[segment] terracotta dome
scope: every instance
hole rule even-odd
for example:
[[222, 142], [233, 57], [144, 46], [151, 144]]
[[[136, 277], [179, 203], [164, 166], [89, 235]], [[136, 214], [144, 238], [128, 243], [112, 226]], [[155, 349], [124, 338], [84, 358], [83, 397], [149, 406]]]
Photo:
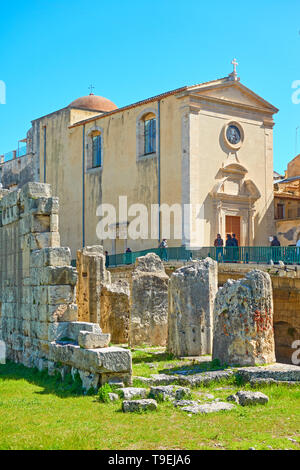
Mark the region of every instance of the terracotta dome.
[[71, 102], [68, 107], [72, 107], [91, 110], [107, 112], [117, 109], [117, 106], [111, 101], [106, 98], [92, 94], [89, 95], [85, 96], [84, 96], [77, 99]]

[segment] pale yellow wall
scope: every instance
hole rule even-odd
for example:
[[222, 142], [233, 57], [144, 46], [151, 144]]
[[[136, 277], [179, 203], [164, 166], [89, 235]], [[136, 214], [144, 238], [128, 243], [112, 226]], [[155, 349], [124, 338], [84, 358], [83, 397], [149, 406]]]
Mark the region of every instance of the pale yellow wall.
[[[100, 243], [96, 235], [96, 226], [100, 219], [96, 215], [98, 204], [109, 203], [118, 208], [118, 195], [128, 195], [128, 204], [143, 203], [150, 209], [150, 204], [158, 204], [158, 154], [137, 159], [136, 130], [138, 116], [149, 111], [158, 112], [158, 102], [154, 101], [120, 111], [85, 124], [70, 128], [70, 124], [89, 117], [92, 113], [78, 110], [63, 110], [41, 119], [40, 134], [40, 175], [43, 182], [43, 126], [47, 125], [47, 174], [46, 181], [52, 185], [53, 194], [60, 197], [60, 228], [62, 245], [70, 246], [74, 258], [83, 241], [82, 224], [82, 201], [83, 197], [82, 162], [83, 129], [85, 138], [85, 160], [90, 149], [89, 133], [95, 128], [101, 129], [103, 141], [103, 168], [84, 171], [85, 195], [85, 245]], [[254, 181], [262, 195], [256, 204], [255, 231], [254, 245], [269, 245], [268, 237], [274, 233], [273, 222], [273, 190], [272, 129], [263, 127], [263, 114], [256, 114], [222, 105], [213, 106], [203, 103], [197, 111], [190, 108], [191, 101], [188, 96], [180, 97], [171, 95], [160, 101], [161, 139], [161, 203], [173, 204], [190, 202], [203, 205], [202, 215], [203, 221], [199, 231], [191, 241], [194, 246], [211, 245], [215, 237], [213, 221], [215, 216], [213, 203], [210, 195], [220, 168], [228, 156], [220, 137], [224, 124], [231, 120], [239, 121], [244, 128], [245, 142], [237, 154], [239, 162], [249, 170], [246, 178]], [[150, 238], [146, 240], [128, 240], [127, 245], [134, 251], [156, 247], [159, 240]], [[103, 247], [112, 253], [112, 240], [106, 240]], [[124, 242], [117, 240], [117, 251], [124, 252]], [[169, 239], [169, 246], [180, 246], [182, 241]], [[189, 218], [192, 225], [195, 221], [195, 214]]]

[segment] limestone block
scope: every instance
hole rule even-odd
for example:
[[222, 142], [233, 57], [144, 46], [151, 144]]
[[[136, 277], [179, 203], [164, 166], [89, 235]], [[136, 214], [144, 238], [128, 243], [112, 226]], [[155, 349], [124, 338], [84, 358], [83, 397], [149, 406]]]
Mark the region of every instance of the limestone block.
[[79, 309], [79, 319], [81, 320], [92, 321], [96, 323], [100, 323], [100, 299], [102, 283], [110, 283], [110, 273], [106, 270], [105, 263], [105, 256], [103, 253], [103, 247], [99, 245], [87, 247], [77, 251], [77, 264], [78, 276], [77, 297], [76, 301]]
[[98, 388], [99, 384], [100, 377], [99, 374], [90, 374], [90, 373], [86, 371], [78, 370], [78, 372], [82, 381], [82, 387], [86, 392], [92, 389], [96, 390]]
[[80, 331], [78, 337], [78, 343], [82, 348], [89, 349], [103, 348], [108, 346], [110, 341], [110, 334], [97, 334], [86, 331]]
[[124, 412], [135, 412], [148, 410], [155, 411], [157, 408], [157, 402], [153, 399], [142, 399], [140, 400], [124, 400], [122, 404], [123, 413]]
[[111, 341], [115, 344], [128, 343], [129, 320], [130, 310], [130, 290], [128, 281], [120, 281], [110, 284], [102, 285], [100, 303], [101, 303], [100, 312], [100, 325], [103, 332], [111, 334]]
[[126, 388], [122, 388], [115, 390], [120, 394], [121, 398], [128, 400], [136, 398], [146, 398], [148, 394], [148, 390], [146, 388], [128, 387], [124, 387]]
[[69, 322], [68, 325], [68, 337], [71, 338], [77, 342], [78, 338], [80, 332], [88, 332], [98, 335], [96, 334], [101, 335], [102, 333], [100, 326], [98, 324], [89, 322], [80, 322], [75, 321], [77, 322]]
[[221, 402], [214, 402], [207, 404], [187, 406], [182, 408], [180, 408], [184, 411], [194, 414], [205, 414], [227, 410], [231, 410], [235, 408], [235, 405], [230, 403], [223, 402], [219, 401]]
[[268, 403], [269, 399], [268, 396], [260, 392], [242, 391], [238, 391], [235, 395], [231, 395], [227, 397], [227, 401], [233, 401], [243, 406], [251, 405], [256, 404], [264, 404]]
[[41, 250], [41, 249], [50, 247], [55, 248], [59, 248], [60, 246], [60, 236], [58, 232], [45, 232], [43, 233], [31, 233], [30, 236], [30, 246], [31, 250]]
[[214, 315], [214, 328], [213, 359], [218, 359], [223, 363], [231, 365], [254, 365], [275, 363], [275, 352], [273, 322], [273, 303], [271, 279], [268, 273], [256, 270], [247, 273], [245, 278], [236, 281], [230, 280], [220, 289], [216, 297]]
[[64, 285], [75, 286], [77, 281], [77, 272], [75, 268], [71, 266], [49, 266], [41, 269], [38, 274], [40, 277], [40, 285]]
[[49, 359], [55, 362], [59, 362], [63, 364], [93, 373], [108, 374], [108, 375], [115, 374], [122, 375], [125, 379], [130, 380], [132, 369], [131, 351], [116, 347], [110, 347], [98, 349], [84, 349], [79, 346], [70, 344], [66, 345], [61, 345], [51, 341], [49, 349]]
[[212, 348], [213, 318], [214, 299], [217, 292], [217, 263], [209, 258], [203, 260], [192, 262], [188, 265], [178, 269], [172, 274], [169, 284], [169, 306], [168, 329], [168, 351], [177, 356], [195, 356], [207, 354], [211, 354]]
[[70, 338], [69, 335], [69, 322], [54, 322], [48, 324], [48, 334], [47, 338], [50, 342], [53, 341], [58, 341], [64, 338]]
[[48, 314], [48, 319], [51, 323], [52, 321], [59, 322], [77, 322], [78, 320], [78, 308], [76, 304], [72, 303], [70, 304], [51, 305], [47, 306]]
[[47, 303], [53, 305], [69, 303], [73, 303], [74, 299], [74, 289], [69, 285], [55, 285], [53, 286], [49, 286], [45, 289], [47, 289]]
[[129, 341], [131, 346], [145, 344], [160, 346], [165, 346], [167, 341], [168, 307], [168, 277], [165, 272], [163, 264], [158, 256], [154, 253], [150, 253], [145, 256], [138, 258], [132, 276], [132, 289], [131, 306], [129, 332]]
[[183, 387], [172, 385], [168, 385], [162, 386], [152, 386], [150, 389], [150, 396], [153, 398], [157, 398], [157, 399], [161, 398], [164, 401], [168, 399], [173, 399], [180, 400], [184, 398], [188, 398], [190, 396], [191, 392], [189, 388], [187, 387]]
[[70, 266], [71, 262], [71, 253], [69, 248], [63, 247], [65, 248], [59, 247], [55, 248], [45, 248], [41, 250], [36, 250], [31, 253], [31, 264], [32, 268], [41, 268], [45, 266]]
[[29, 182], [23, 186], [20, 192], [20, 199], [21, 203], [28, 199], [49, 198], [51, 197], [51, 188], [50, 184], [41, 183], [35, 182]]

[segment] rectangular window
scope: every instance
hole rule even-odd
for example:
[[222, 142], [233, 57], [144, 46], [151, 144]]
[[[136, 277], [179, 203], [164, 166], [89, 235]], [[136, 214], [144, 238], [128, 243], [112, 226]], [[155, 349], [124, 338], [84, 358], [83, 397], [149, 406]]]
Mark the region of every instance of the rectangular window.
[[101, 156], [101, 135], [96, 135], [92, 137], [92, 164], [93, 168], [99, 167], [102, 165]]
[[275, 218], [279, 219], [283, 219], [284, 217], [284, 205], [282, 204], [278, 204], [277, 207], [277, 215], [276, 213], [277, 217]]
[[144, 153], [147, 154], [155, 153], [156, 151], [156, 119], [154, 118], [145, 121], [144, 133], [145, 143]]

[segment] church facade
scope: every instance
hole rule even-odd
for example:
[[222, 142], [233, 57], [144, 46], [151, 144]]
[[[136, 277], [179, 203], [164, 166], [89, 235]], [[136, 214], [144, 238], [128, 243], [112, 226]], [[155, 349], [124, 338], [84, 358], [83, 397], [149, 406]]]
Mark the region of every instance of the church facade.
[[[60, 201], [60, 232], [62, 245], [70, 246], [74, 258], [79, 247], [102, 243], [109, 254], [122, 253], [129, 247], [133, 251], [156, 247], [165, 234], [162, 211], [155, 215], [156, 230], [141, 238], [130, 237], [127, 228], [136, 216], [135, 205], [141, 204], [148, 209], [149, 227], [153, 221], [152, 205], [171, 212], [168, 246], [212, 246], [218, 232], [224, 240], [227, 233], [235, 233], [241, 245], [269, 246], [269, 237], [274, 234], [273, 177], [273, 116], [278, 110], [241, 83], [234, 70], [228, 77], [196, 85], [184, 87], [120, 108], [107, 99], [91, 94], [76, 100], [67, 107], [33, 121], [27, 136], [27, 151], [25, 156], [1, 164], [1, 180], [4, 187], [20, 185], [30, 179], [51, 184], [53, 193]], [[116, 221], [110, 229], [114, 235], [104, 240], [97, 237], [97, 227], [101, 218], [98, 207], [107, 203], [116, 208]], [[174, 207], [184, 208], [180, 223], [172, 212]], [[120, 210], [120, 197], [126, 197], [127, 213]], [[182, 235], [177, 234], [176, 223], [182, 225]]]

